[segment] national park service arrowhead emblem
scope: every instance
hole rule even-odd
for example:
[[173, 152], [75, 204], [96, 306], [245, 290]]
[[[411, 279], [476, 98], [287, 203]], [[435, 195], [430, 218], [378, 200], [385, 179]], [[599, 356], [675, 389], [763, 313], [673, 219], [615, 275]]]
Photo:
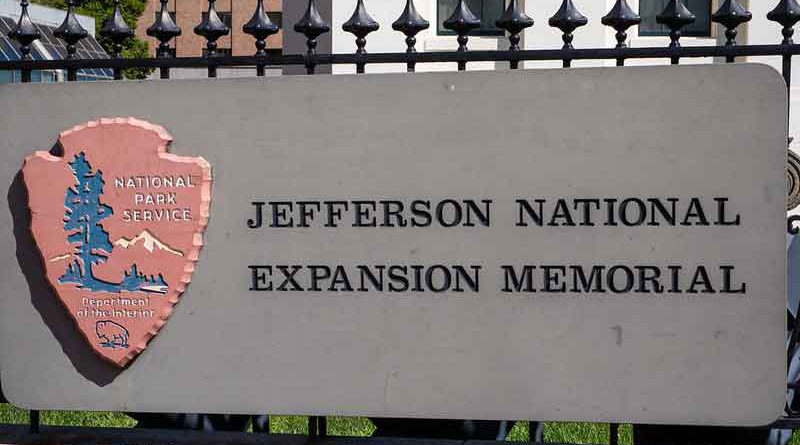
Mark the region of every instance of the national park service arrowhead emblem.
[[178, 156], [166, 153], [172, 138], [163, 127], [132, 118], [115, 118], [89, 122], [61, 133], [58, 140], [64, 154], [59, 157], [42, 150], [26, 158], [22, 171], [31, 215], [31, 231], [41, 255], [47, 279], [93, 350], [112, 363], [123, 367], [136, 357], [163, 326], [191, 279], [203, 241], [202, 236], [208, 221], [211, 190], [211, 168], [203, 158]]

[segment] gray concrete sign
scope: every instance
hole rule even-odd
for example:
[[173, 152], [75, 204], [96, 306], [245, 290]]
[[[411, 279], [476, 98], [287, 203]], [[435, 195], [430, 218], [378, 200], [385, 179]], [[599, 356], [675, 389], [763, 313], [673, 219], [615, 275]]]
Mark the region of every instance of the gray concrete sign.
[[[614, 421], [693, 424], [763, 425], [779, 417], [785, 395], [785, 324], [786, 90], [780, 75], [764, 65], [739, 65], [273, 78], [267, 79], [0, 86], [0, 100], [9, 107], [0, 117], [0, 179], [8, 187], [0, 225], [0, 365], [3, 392], [13, 403], [24, 408], [174, 412], [330, 414], [446, 418]], [[61, 132], [84, 123], [112, 117], [131, 117], [163, 127], [173, 136], [172, 155], [205, 158], [213, 170], [210, 217], [193, 277], [164, 327], [141, 354], [109, 363], [95, 349], [129, 347], [125, 326], [104, 324], [100, 346], [81, 334], [65, 306], [77, 305], [83, 317], [100, 317], [102, 305], [129, 291], [167, 292], [172, 278], [143, 277], [137, 285], [87, 282], [74, 269], [51, 285], [32, 233], [27, 189], [20, 172], [23, 160], [37, 150], [50, 150]], [[134, 140], [118, 138], [76, 140], [63, 150], [71, 157], [89, 143], [93, 154], [133, 146]], [[171, 202], [137, 195], [136, 205], [113, 217], [145, 218]], [[124, 174], [104, 177], [107, 191], [144, 177], [147, 163], [126, 162]], [[105, 230], [113, 235], [116, 222], [106, 214]], [[83, 292], [93, 298], [69, 300]], [[51, 234], [35, 229], [37, 239]]]

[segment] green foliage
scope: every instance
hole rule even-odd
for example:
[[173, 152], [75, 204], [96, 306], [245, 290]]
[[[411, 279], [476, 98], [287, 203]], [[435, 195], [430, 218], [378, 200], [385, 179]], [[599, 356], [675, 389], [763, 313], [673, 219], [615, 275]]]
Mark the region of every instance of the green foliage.
[[[83, 0], [75, 10], [80, 14], [93, 17], [98, 31], [106, 19], [112, 15], [113, 9], [113, 0]], [[146, 0], [121, 0], [120, 5], [123, 16], [127, 24], [134, 30], [139, 26], [148, 26], [138, 22], [146, 6]], [[126, 58], [143, 58], [148, 56], [147, 43], [134, 37], [127, 40], [123, 47], [122, 56]], [[123, 71], [123, 75], [129, 79], [143, 79], [149, 74], [150, 70], [144, 69], [128, 69]], [[66, 0], [31, 0], [35, 3], [66, 10]], [[113, 54], [113, 45], [111, 41], [98, 35], [98, 41], [109, 54]]]
[[[601, 423], [576, 423], [546, 422], [544, 428], [544, 443], [609, 444], [609, 425]], [[43, 425], [100, 427], [111, 427], [130, 428], [135, 426], [135, 421], [124, 414], [107, 412], [43, 411], [41, 419]], [[355, 417], [328, 417], [328, 433], [332, 436], [363, 437], [372, 435], [375, 428], [368, 419]], [[307, 434], [308, 419], [304, 416], [270, 416], [270, 429], [272, 434]], [[0, 404], [0, 424], [20, 424], [28, 422], [28, 412], [8, 404]], [[509, 434], [507, 442], [526, 442], [528, 438], [528, 422], [521, 421], [515, 424]], [[619, 431], [619, 445], [632, 445], [632, 425], [622, 424]], [[788, 445], [800, 445], [800, 435], [795, 434]]]

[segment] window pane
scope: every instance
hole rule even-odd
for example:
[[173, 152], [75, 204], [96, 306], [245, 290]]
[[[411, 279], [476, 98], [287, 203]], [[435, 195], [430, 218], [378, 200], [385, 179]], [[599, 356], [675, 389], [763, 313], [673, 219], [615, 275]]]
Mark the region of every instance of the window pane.
[[[682, 29], [682, 35], [686, 36], [701, 37], [709, 37], [711, 34], [711, 0], [683, 0], [685, 5], [696, 17], [696, 21], [692, 24]], [[656, 20], [656, 16], [662, 12], [669, 0], [640, 0], [639, 4], [642, 21], [639, 30], [639, 34], [643, 36], [664, 36], [669, 35], [669, 29], [662, 25], [657, 24]]]
[[[499, 36], [504, 35], [503, 30], [495, 26], [495, 21], [502, 15], [504, 8], [504, 0], [466, 0], [467, 5], [473, 13], [481, 19], [481, 27], [471, 32], [470, 35]], [[440, 35], [456, 35], [453, 32], [443, 27], [443, 22], [451, 16], [458, 4], [458, 0], [437, 0], [437, 33]]]
[[283, 28], [282, 19], [282, 12], [267, 12], [268, 17], [273, 23], [277, 25], [281, 28]]
[[482, 4], [481, 21], [481, 31], [495, 31], [500, 35], [504, 35], [503, 30], [497, 27], [495, 23], [500, 17], [504, 11], [504, 0], [483, 0]]

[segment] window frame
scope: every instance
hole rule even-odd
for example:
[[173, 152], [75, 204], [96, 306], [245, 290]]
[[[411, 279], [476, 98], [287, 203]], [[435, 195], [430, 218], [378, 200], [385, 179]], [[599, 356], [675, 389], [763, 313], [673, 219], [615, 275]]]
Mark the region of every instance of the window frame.
[[[701, 33], [700, 31], [688, 31], [684, 28], [681, 32], [681, 37], [705, 39], [716, 39], [714, 24], [711, 18], [717, 4], [718, 0], [710, 0], [707, 2], [708, 6], [708, 15], [709, 19], [708, 24], [708, 28]], [[637, 37], [642, 38], [650, 38], [669, 37], [670, 32], [668, 29], [664, 31], [643, 31], [641, 24], [637, 28]], [[637, 13], [641, 14], [641, 3], [649, 0], [638, 0], [637, 9]]]

